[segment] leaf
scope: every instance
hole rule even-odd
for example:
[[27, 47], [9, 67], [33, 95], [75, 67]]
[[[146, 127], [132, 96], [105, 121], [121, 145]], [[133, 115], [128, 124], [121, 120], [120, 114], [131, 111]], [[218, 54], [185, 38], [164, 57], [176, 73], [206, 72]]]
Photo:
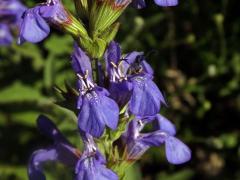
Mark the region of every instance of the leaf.
[[124, 177], [124, 180], [140, 180], [142, 179], [141, 174], [141, 172], [139, 167], [136, 163], [135, 165], [133, 165], [126, 169], [126, 173]]
[[6, 103], [20, 101], [39, 100], [37, 99], [43, 98], [43, 95], [38, 91], [29, 86], [21, 84], [20, 82], [16, 81], [11, 86], [7, 87], [4, 89], [0, 91], [0, 103]]
[[157, 176], [157, 180], [164, 180], [162, 179], [167, 180], [190, 180], [192, 177], [194, 173], [192, 170], [188, 169], [180, 171], [173, 173], [175, 174], [170, 173], [172, 174], [168, 174], [165, 172], [161, 173]]
[[[52, 35], [51, 38], [50, 38], [45, 42], [45, 46], [51, 54], [51, 56], [53, 56], [65, 54], [70, 54], [72, 50], [72, 45], [70, 44], [73, 44], [73, 40], [72, 40], [71, 36], [66, 36], [68, 35], [62, 36]], [[57, 60], [56, 58], [55, 60]]]

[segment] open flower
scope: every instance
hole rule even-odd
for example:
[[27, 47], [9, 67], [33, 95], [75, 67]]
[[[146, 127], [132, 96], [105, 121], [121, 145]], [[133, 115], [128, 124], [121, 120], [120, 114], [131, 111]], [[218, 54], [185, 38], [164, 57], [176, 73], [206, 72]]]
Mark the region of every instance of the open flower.
[[33, 42], [31, 43], [36, 43], [41, 41], [47, 37], [50, 32], [50, 28], [49, 26], [43, 17], [41, 16], [40, 11], [40, 6], [37, 6], [37, 7], [30, 9], [29, 9], [24, 13], [23, 20], [21, 26], [20, 33], [18, 41], [19, 45], [20, 44], [26, 41]]
[[49, 23], [55, 24], [55, 25], [59, 26], [64, 23], [68, 21], [69, 21], [67, 12], [65, 10], [60, 0], [49, 0], [45, 3], [43, 3], [32, 8], [27, 10], [24, 14], [19, 38], [19, 42], [20, 44], [24, 42], [24, 41], [28, 41], [34, 43], [40, 42], [41, 41], [47, 37], [50, 32], [50, 28], [48, 24]]
[[[124, 106], [130, 100], [132, 93], [132, 84], [129, 80], [127, 76], [127, 71], [129, 67], [129, 63], [124, 59], [121, 59], [121, 50], [119, 44], [113, 41], [109, 44], [104, 56], [105, 58], [106, 68], [107, 70], [110, 83], [109, 86], [109, 91], [111, 95], [112, 98], [117, 102], [120, 107]], [[140, 53], [136, 52], [133, 52], [131, 56], [132, 59], [136, 58]]]
[[106, 161], [95, 145], [93, 140], [91, 136], [90, 136], [86, 133], [82, 133], [82, 137], [84, 144], [84, 151], [80, 159], [79, 160], [75, 169], [76, 176], [75, 180], [118, 180], [118, 177], [115, 172], [112, 171], [106, 167]]
[[46, 180], [45, 176], [43, 172], [43, 165], [48, 162], [60, 162], [69, 167], [75, 169], [76, 176], [75, 177], [76, 180], [117, 180], [118, 176], [112, 171], [105, 166], [106, 161], [99, 151], [97, 149], [93, 140], [92, 136], [83, 132], [81, 134], [84, 144], [84, 151], [82, 155], [79, 150], [73, 147], [60, 132], [55, 125], [51, 120], [44, 116], [39, 116], [37, 122], [40, 132], [50, 138], [54, 141], [53, 145], [45, 149], [41, 149], [36, 151], [31, 155], [28, 167], [28, 174], [30, 180]]
[[141, 131], [146, 123], [147, 123], [147, 121], [139, 119], [135, 119], [130, 122], [128, 126], [128, 128], [126, 132], [123, 136], [124, 141], [126, 144], [128, 153], [127, 158], [129, 160], [136, 160], [140, 158], [150, 147], [157, 146], [157, 147], [162, 145], [165, 144], [165, 150], [167, 159], [170, 163], [175, 164], [179, 164], [184, 163], [190, 160], [191, 156], [191, 150], [181, 141], [175, 137], [174, 136], [176, 132], [173, 124], [165, 118], [161, 116], [156, 117], [159, 122], [160, 119], [161, 124], [160, 129], [157, 130], [149, 133], [141, 133]]
[[11, 44], [13, 40], [12, 31], [17, 31], [21, 22], [21, 17], [23, 13], [26, 9], [26, 7], [19, 2], [21, 1], [15, 0], [1, 0], [0, 3], [0, 46], [6, 46]]
[[47, 0], [47, 2], [38, 5], [32, 8], [27, 10], [24, 14], [19, 37], [18, 42], [20, 44], [26, 41], [28, 41], [34, 43], [40, 42], [48, 36], [50, 32], [50, 29], [49, 24], [54, 26], [62, 30], [64, 30], [75, 35], [77, 34], [86, 33], [84, 30], [85, 30], [80, 23], [76, 20], [74, 18], [64, 7], [60, 0]]
[[107, 70], [110, 81], [109, 90], [112, 98], [117, 101], [120, 107], [129, 103], [129, 111], [136, 116], [152, 116], [158, 113], [160, 109], [161, 104], [166, 104], [162, 94], [156, 85], [152, 80], [153, 74], [153, 70], [144, 58], [143, 53], [134, 51], [130, 53], [125, 56], [121, 56], [121, 52], [119, 44], [115, 42], [111, 42], [108, 47], [105, 54], [105, 58]]
[[28, 167], [28, 171], [29, 179], [32, 180], [45, 180], [45, 176], [43, 172], [43, 165], [47, 162], [51, 161], [52, 162], [59, 162], [63, 163], [63, 164], [71, 167], [74, 168], [77, 162], [80, 157], [80, 152], [68, 142], [68, 140], [64, 137], [53, 123], [53, 122], [48, 119], [47, 117], [43, 116], [39, 116], [37, 123], [39, 129], [41, 133], [52, 139], [55, 143], [53, 145], [45, 149], [41, 149], [36, 151], [31, 155]]
[[107, 126], [112, 129], [116, 129], [118, 123], [119, 109], [117, 103], [113, 99], [109, 98], [109, 92], [104, 88], [98, 86], [94, 84], [92, 77], [92, 70], [90, 64], [90, 60], [86, 54], [79, 47], [75, 46], [74, 54], [73, 52], [72, 57], [72, 62], [73, 68], [77, 74], [78, 78], [79, 78], [78, 83], [79, 93], [78, 104], [77, 106], [80, 110], [78, 116], [78, 125], [80, 129], [85, 132], [90, 134], [95, 137], [100, 137], [103, 133], [106, 125]]
[[21, 17], [23, 13], [26, 9], [26, 7], [18, 0], [1, 0], [0, 3], [0, 21], [1, 23], [12, 24], [17, 24], [21, 21]]

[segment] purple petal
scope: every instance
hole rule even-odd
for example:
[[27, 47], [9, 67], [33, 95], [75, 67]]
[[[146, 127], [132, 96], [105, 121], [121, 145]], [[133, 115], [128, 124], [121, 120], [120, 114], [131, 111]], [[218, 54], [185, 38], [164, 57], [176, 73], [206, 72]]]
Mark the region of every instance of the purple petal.
[[49, 161], [53, 161], [57, 159], [57, 154], [55, 149], [51, 149], [47, 150], [39, 150], [34, 152], [31, 157], [30, 160], [28, 167], [28, 171], [29, 179], [32, 180], [44, 180], [46, 179], [45, 176], [42, 171], [42, 167], [43, 163]]
[[[58, 160], [64, 163], [69, 165], [70, 164], [75, 160], [76, 162], [76, 156], [78, 156], [78, 152], [71, 144], [63, 135], [58, 129], [54, 123], [45, 116], [41, 115], [40, 115], [37, 120], [37, 124], [39, 131], [48, 137], [52, 138], [53, 139], [55, 144], [54, 148], [57, 150], [58, 156]], [[68, 155], [68, 156], [65, 155], [69, 154]]]
[[96, 137], [100, 137], [104, 131], [105, 125], [112, 129], [116, 129], [118, 121], [118, 117], [119, 111], [118, 107], [115, 101], [102, 94], [102, 92], [97, 91], [93, 91], [84, 95], [81, 109], [79, 113], [78, 120], [78, 124], [80, 129]]
[[134, 141], [138, 137], [140, 130], [138, 125], [138, 121], [135, 119], [134, 119], [128, 123], [126, 130], [124, 133], [123, 135], [122, 133], [122, 138], [124, 142], [124, 143], [128, 144], [132, 141]]
[[[102, 96], [100, 99], [101, 103], [101, 105], [99, 104], [100, 105], [102, 109], [99, 113], [99, 118], [101, 118], [109, 128], [114, 129], [116, 129], [118, 124], [119, 114], [119, 110], [118, 106], [116, 102], [110, 98], [106, 96]], [[98, 96], [100, 97], [100, 95]]]
[[56, 141], [61, 142], [67, 142], [67, 141], [63, 135], [61, 133], [53, 122], [45, 116], [41, 115], [40, 115], [37, 120], [37, 124], [38, 128], [39, 129], [41, 133], [50, 138], [51, 138]]
[[29, 179], [32, 180], [45, 180], [45, 176], [42, 171], [43, 171], [42, 168], [44, 164], [44, 163], [48, 162], [53, 161], [53, 162], [58, 161], [64, 164], [69, 166], [74, 167], [78, 159], [80, 157], [75, 154], [76, 150], [70, 146], [58, 144], [59, 145], [54, 146], [51, 148], [47, 149], [43, 149], [36, 151], [31, 155], [30, 160], [28, 166], [28, 171]]
[[108, 47], [104, 55], [105, 61], [106, 59], [106, 65], [107, 63], [109, 67], [111, 62], [112, 62], [116, 64], [118, 63], [121, 57], [121, 50], [120, 46], [117, 42], [113, 41], [111, 42], [110, 42]]
[[156, 126], [157, 129], [167, 132], [169, 135], [174, 136], [176, 133], [176, 129], [174, 124], [173, 124], [167, 119], [163, 116], [159, 114], [157, 114], [156, 117], [157, 121]]
[[1, 45], [5, 46], [10, 45], [12, 43], [13, 39], [12, 35], [11, 35], [9, 27], [5, 24], [0, 24], [0, 46], [3, 46]]
[[165, 132], [160, 130], [156, 131], [153, 131], [155, 132], [141, 134], [138, 138], [140, 142], [146, 145], [151, 146], [159, 146], [163, 144], [168, 136], [169, 135]]
[[178, 4], [178, 0], [154, 0], [154, 1], [157, 5], [166, 7], [169, 6], [176, 6]]
[[190, 160], [191, 158], [191, 150], [182, 142], [178, 139], [172, 136], [170, 136], [166, 139], [165, 144], [165, 148], [167, 159], [170, 163], [175, 164], [181, 164], [186, 162]]
[[6, 23], [11, 23], [15, 24], [19, 22], [23, 13], [26, 9], [26, 7], [17, 0], [1, 0], [0, 3], [0, 21]]
[[132, 83], [128, 81], [123, 81], [118, 83], [116, 82], [117, 83], [113, 82], [110, 82], [109, 92], [110, 92], [112, 98], [118, 103], [119, 107], [122, 107], [129, 101], [132, 94]]
[[143, 70], [143, 72], [148, 74], [152, 76], [153, 76], [154, 71], [153, 71], [152, 67], [148, 64], [146, 60], [144, 60], [139, 64], [142, 66]]
[[93, 89], [97, 91], [97, 93], [101, 95], [102, 96], [110, 96], [110, 93], [108, 92], [109, 91], [104, 88], [97, 86]]
[[68, 15], [62, 4], [60, 0], [52, 0], [46, 5], [41, 6], [40, 10], [40, 14], [43, 18], [47, 19], [50, 23], [57, 25], [57, 26], [62, 24], [68, 21], [69, 20]]
[[127, 159], [130, 160], [136, 160], [140, 158], [150, 147], [149, 145], [142, 143], [138, 141], [134, 141], [128, 144], [127, 145]]
[[23, 43], [24, 41], [28, 41], [34, 43], [40, 42], [41, 41], [47, 37], [50, 32], [50, 30], [49, 26], [46, 22], [39, 14], [39, 6], [36, 7], [31, 9], [30, 9], [25, 12], [21, 26], [20, 34], [19, 39], [19, 44]]
[[75, 180], [118, 180], [118, 177], [114, 172], [107, 168], [106, 167], [102, 162], [102, 158], [97, 157], [99, 156], [103, 156], [97, 151], [98, 152], [94, 155], [89, 154], [85, 152], [78, 162], [76, 168], [76, 172], [77, 176], [76, 176]]
[[80, 94], [77, 101], [77, 109], [81, 109], [83, 98], [82, 94], [81, 96]]
[[97, 101], [96, 101], [91, 93], [88, 93], [83, 97], [82, 106], [78, 116], [78, 125], [80, 129], [81, 130], [90, 134], [96, 137], [100, 137], [103, 133], [105, 126], [104, 121], [103, 123], [102, 119], [99, 119], [96, 111], [98, 111], [98, 109], [96, 107], [98, 103], [98, 98]]
[[131, 64], [135, 63], [135, 61], [136, 61], [138, 57], [143, 55], [143, 52], [134, 51], [132, 52], [127, 54], [124, 58], [124, 60], [125, 58], [128, 63], [128, 64], [132, 65]]
[[71, 56], [71, 61], [73, 70], [77, 73], [78, 73], [83, 76], [88, 72], [88, 76], [92, 81], [92, 71], [90, 59], [82, 49], [75, 43], [74, 46], [74, 51]]
[[160, 104], [165, 101], [162, 94], [154, 82], [150, 79], [145, 76], [136, 76], [131, 79], [133, 83], [133, 94], [130, 100], [129, 107], [130, 112], [137, 116], [143, 117], [148, 116], [152, 116], [158, 113], [160, 109]]

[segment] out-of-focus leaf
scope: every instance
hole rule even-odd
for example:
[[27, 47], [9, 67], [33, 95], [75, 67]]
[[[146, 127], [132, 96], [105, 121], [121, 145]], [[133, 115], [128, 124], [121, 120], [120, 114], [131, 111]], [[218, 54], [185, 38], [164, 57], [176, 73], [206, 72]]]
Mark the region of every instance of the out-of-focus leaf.
[[[52, 35], [51, 38], [47, 39], [45, 43], [45, 46], [51, 54], [52, 55], [59, 55], [67, 53], [69, 54], [69, 57], [72, 50], [73, 41], [71, 37], [72, 36], [66, 36], [68, 35], [62, 36]], [[58, 61], [58, 59], [55, 59], [55, 61]]]
[[16, 81], [15, 83], [14, 83], [10, 86], [5, 88], [0, 91], [0, 103], [6, 103], [20, 101], [37, 100], [43, 98], [42, 94], [38, 91], [37, 90], [32, 88], [33, 87], [28, 86]]
[[128, 180], [141, 180], [142, 178], [140, 169], [138, 165], [136, 164], [132, 166], [127, 169], [126, 172], [125, 179]]
[[159, 173], [158, 177], [157, 175], [157, 180], [190, 180], [191, 178], [194, 174], [194, 172], [193, 171], [189, 169], [184, 169], [186, 170], [175, 172], [170, 174], [164, 173], [166, 172]]

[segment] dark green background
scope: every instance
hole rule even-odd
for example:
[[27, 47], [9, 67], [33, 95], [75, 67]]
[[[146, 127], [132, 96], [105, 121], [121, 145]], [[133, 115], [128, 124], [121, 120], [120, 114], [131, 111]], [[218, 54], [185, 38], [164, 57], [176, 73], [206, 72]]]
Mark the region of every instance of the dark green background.
[[[152, 65], [155, 71], [155, 81], [164, 93], [169, 104], [168, 108], [163, 107], [160, 112], [176, 124], [178, 131], [178, 136], [191, 147], [193, 155], [191, 161], [183, 165], [175, 166], [168, 164], [164, 155], [163, 148], [154, 148], [147, 152], [139, 162], [128, 173], [128, 180], [142, 179], [147, 180], [197, 180], [207, 179], [236, 180], [240, 179], [240, 128], [239, 124], [240, 96], [239, 86], [240, 82], [240, 15], [239, 10], [240, 4], [238, 0], [180, 0], [180, 5], [173, 8], [161, 8], [154, 5], [152, 1], [148, 1], [148, 7], [143, 10], [136, 10], [130, 7], [120, 19], [121, 27], [117, 39], [121, 43], [124, 53], [135, 50], [144, 51], [147, 55], [148, 62]], [[27, 180], [26, 171], [27, 163], [29, 156], [34, 150], [52, 144], [49, 140], [41, 135], [36, 129], [35, 120], [40, 113], [44, 113], [53, 119], [73, 143], [79, 146], [81, 143], [77, 134], [76, 127], [72, 120], [72, 114], [53, 104], [59, 97], [52, 87], [56, 85], [63, 87], [66, 80], [74, 86], [74, 78], [69, 61], [73, 43], [72, 38], [52, 29], [51, 35], [44, 42], [34, 45], [26, 42], [22, 47], [14, 44], [10, 47], [0, 47], [0, 180]], [[72, 171], [60, 165], [54, 166], [50, 164], [45, 168], [49, 179], [64, 180], [71, 179]], [[69, 9], [73, 10], [72, 0], [63, 1]], [[33, 6], [35, 2], [30, 0], [24, 0], [29, 7]]]

